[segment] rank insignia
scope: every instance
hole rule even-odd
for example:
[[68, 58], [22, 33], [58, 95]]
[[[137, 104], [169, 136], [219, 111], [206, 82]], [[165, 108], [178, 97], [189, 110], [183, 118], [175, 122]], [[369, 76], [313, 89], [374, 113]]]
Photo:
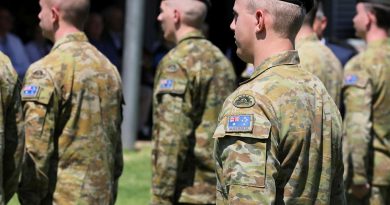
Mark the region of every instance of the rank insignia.
[[247, 108], [251, 107], [255, 104], [255, 100], [253, 96], [244, 94], [242, 95], [240, 95], [235, 98], [233, 104], [235, 107], [242, 108]]
[[38, 96], [39, 90], [39, 86], [31, 85], [27, 85], [23, 87], [22, 93], [22, 97], [29, 98], [34, 98]]
[[167, 90], [173, 89], [174, 81], [175, 80], [169, 79], [164, 79], [160, 80], [160, 89]]
[[253, 128], [253, 115], [231, 115], [233, 116], [228, 116], [226, 130], [226, 132], [252, 132]]
[[347, 85], [355, 85], [358, 81], [359, 77], [358, 79], [358, 76], [354, 75], [347, 75], [344, 80], [344, 84]]

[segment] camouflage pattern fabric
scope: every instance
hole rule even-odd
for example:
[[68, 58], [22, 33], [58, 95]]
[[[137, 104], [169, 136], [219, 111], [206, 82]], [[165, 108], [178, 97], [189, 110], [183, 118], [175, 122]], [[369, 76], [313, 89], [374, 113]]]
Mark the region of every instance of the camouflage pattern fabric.
[[13, 195], [16, 191], [18, 186], [21, 168], [24, 149], [24, 137], [23, 116], [19, 92], [20, 92], [21, 86], [16, 72], [7, 56], [0, 52], [0, 84], [1, 88], [0, 93], [0, 100], [1, 104], [0, 109], [0, 204], [2, 205], [12, 198]]
[[26, 144], [26, 158], [24, 164], [19, 198], [22, 204], [34, 205], [39, 204], [56, 204], [60, 205], [89, 204], [100, 205], [114, 204], [117, 188], [118, 179], [122, 172], [123, 162], [120, 127], [122, 119], [122, 99], [121, 80], [118, 72], [105, 56], [89, 43], [84, 33], [79, 32], [67, 35], [57, 41], [48, 55], [35, 63], [28, 69], [22, 91], [22, 96], [25, 118]]
[[[344, 132], [346, 143], [345, 150], [346, 175], [346, 179], [348, 184], [352, 183], [358, 185], [368, 183], [374, 186], [390, 186], [390, 116], [390, 75], [390, 39], [370, 42], [366, 50], [353, 58], [347, 64], [345, 70], [343, 91], [346, 110], [344, 125]], [[390, 204], [388, 200], [385, 204]]]
[[330, 95], [335, 102], [338, 107], [340, 107], [341, 89], [342, 88], [343, 76], [342, 66], [340, 62], [330, 49], [326, 46], [321, 43], [316, 35], [313, 34], [297, 41], [297, 49], [299, 53], [300, 60], [302, 68], [303, 68], [315, 75], [322, 81]]
[[343, 179], [341, 117], [335, 104], [319, 79], [299, 66], [298, 51], [287, 51], [268, 58], [256, 68], [255, 72], [249, 80], [245, 82], [233, 93], [228, 97], [223, 106], [218, 125], [214, 135], [216, 139], [214, 153], [216, 162], [217, 182], [217, 204], [242, 205], [277, 204], [295, 205], [300, 204], [332, 205], [345, 204], [345, 197]]
[[219, 112], [225, 99], [235, 88], [236, 77], [232, 66], [221, 51], [204, 38], [199, 31], [189, 33], [163, 58], [158, 67], [155, 79], [153, 106], [154, 123], [153, 128], [153, 140], [152, 163], [153, 170], [152, 183], [152, 204], [177, 204], [175, 203], [210, 204], [215, 203], [215, 186], [216, 182], [212, 155], [213, 143], [212, 135], [215, 129]]

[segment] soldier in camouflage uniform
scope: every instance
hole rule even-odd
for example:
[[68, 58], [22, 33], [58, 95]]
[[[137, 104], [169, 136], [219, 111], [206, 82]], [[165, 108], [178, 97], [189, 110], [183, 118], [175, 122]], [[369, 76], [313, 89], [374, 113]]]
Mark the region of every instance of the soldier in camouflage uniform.
[[367, 43], [367, 49], [353, 58], [346, 64], [343, 91], [346, 110], [344, 125], [344, 138], [347, 142], [345, 147], [346, 173], [346, 182], [348, 190], [348, 204], [361, 204], [386, 205], [390, 204], [390, 98], [390, 40], [388, 34], [390, 27], [390, 0], [362, 0], [357, 3], [356, 7], [357, 13], [353, 20], [357, 35], [363, 38]]
[[19, 91], [20, 93], [20, 85], [17, 74], [13, 67], [9, 58], [0, 52], [0, 84], [1, 88], [0, 93], [0, 100], [1, 104], [0, 109], [0, 205], [4, 204], [9, 200], [10, 200], [17, 189], [19, 181], [21, 167], [24, 148], [24, 142], [23, 117]]
[[44, 36], [53, 41], [54, 45], [50, 53], [42, 59], [31, 65], [27, 72], [21, 94], [25, 117], [26, 147], [26, 154], [19, 194], [20, 203], [30, 205], [43, 204], [71, 205], [78, 204], [105, 205], [114, 204], [117, 190], [118, 179], [122, 171], [123, 164], [120, 128], [122, 117], [122, 95], [120, 75], [108, 59], [89, 43], [84, 33], [80, 32], [89, 13], [89, 0], [40, 0], [41, 10], [39, 14], [40, 23]]
[[222, 52], [208, 41], [200, 31], [200, 27], [205, 17], [207, 10], [206, 6], [203, 2], [195, 0], [162, 0], [161, 5], [161, 12], [158, 17], [163, 29], [165, 38], [177, 44], [162, 60], [159, 65], [156, 73], [153, 102], [154, 111], [152, 167], [153, 167], [152, 186], [152, 205], [187, 204], [215, 204], [215, 192], [216, 178], [214, 170], [214, 162], [212, 157], [213, 141], [212, 136], [216, 128], [217, 118], [224, 100], [235, 88], [236, 77], [232, 65], [224, 56]]
[[253, 63], [256, 67], [254, 74], [226, 99], [219, 117], [219, 123], [214, 135], [216, 139], [214, 153], [217, 170], [217, 204], [242, 205], [284, 204], [289, 205], [305, 204], [328, 205], [334, 205], [345, 204], [343, 178], [341, 117], [336, 106], [320, 80], [300, 66], [298, 52], [294, 50], [294, 40], [304, 18], [304, 9], [299, 5], [303, 5], [309, 11], [312, 4], [311, 0], [300, 1], [268, 0], [236, 0], [234, 6], [234, 19], [230, 26], [235, 33], [238, 56], [246, 62]]
[[310, 12], [306, 15], [302, 26], [296, 37], [296, 48], [298, 51], [300, 59], [300, 63], [302, 67], [318, 77], [322, 81], [330, 95], [338, 106], [340, 106], [341, 90], [343, 78], [342, 66], [338, 59], [328, 47], [321, 43], [313, 29], [313, 25], [318, 5], [316, 0], [315, 0], [314, 5]]

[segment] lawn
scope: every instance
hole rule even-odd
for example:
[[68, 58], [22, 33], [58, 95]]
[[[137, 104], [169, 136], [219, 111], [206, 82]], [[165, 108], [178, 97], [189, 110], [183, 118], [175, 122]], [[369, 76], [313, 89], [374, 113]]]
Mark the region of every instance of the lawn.
[[[145, 205], [149, 204], [150, 194], [151, 172], [151, 166], [150, 157], [151, 149], [149, 143], [141, 142], [143, 143], [136, 143], [137, 151], [124, 151], [124, 160], [125, 164], [124, 171], [120, 179], [119, 186], [119, 191], [117, 200], [115, 205]], [[19, 203], [15, 196], [8, 205], [19, 205]]]

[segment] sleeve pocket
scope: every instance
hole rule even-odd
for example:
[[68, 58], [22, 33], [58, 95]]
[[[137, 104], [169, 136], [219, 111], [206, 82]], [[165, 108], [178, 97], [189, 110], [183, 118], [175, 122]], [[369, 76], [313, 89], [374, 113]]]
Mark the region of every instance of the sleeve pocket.
[[[271, 124], [265, 117], [258, 115], [254, 115], [253, 128], [251, 132], [226, 132], [226, 123], [221, 122], [214, 137], [219, 138], [220, 143], [223, 147], [221, 155], [221, 159], [223, 163], [223, 174], [226, 186], [241, 186], [263, 188], [265, 187], [266, 171], [267, 151], [269, 144], [269, 139], [271, 128]], [[224, 117], [225, 122], [229, 117]]]

